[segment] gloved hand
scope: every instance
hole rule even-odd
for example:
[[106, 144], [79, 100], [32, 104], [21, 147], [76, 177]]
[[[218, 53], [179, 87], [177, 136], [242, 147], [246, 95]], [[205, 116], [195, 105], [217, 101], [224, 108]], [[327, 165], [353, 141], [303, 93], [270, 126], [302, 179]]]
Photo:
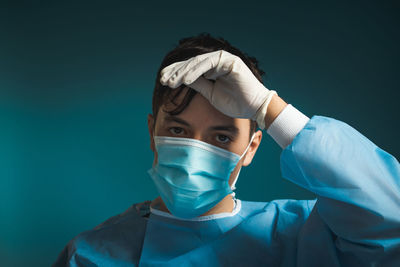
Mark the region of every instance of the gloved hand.
[[187, 60], [174, 63], [164, 68], [161, 72], [160, 83], [171, 88], [176, 88], [183, 84], [185, 84], [202, 94], [216, 108], [223, 113], [231, 117], [252, 119], [256, 121], [262, 130], [265, 126], [264, 120], [268, 105], [272, 97], [276, 92], [268, 89], [256, 78], [240, 57], [231, 54], [223, 50], [219, 50], [194, 57]]

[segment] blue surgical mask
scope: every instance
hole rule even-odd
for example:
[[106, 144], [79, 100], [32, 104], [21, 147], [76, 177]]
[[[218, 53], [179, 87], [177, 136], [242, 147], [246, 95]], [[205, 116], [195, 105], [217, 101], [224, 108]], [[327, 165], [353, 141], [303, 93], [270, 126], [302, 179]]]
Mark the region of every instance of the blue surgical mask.
[[226, 150], [195, 139], [157, 136], [155, 136], [154, 141], [158, 156], [156, 164], [148, 171], [160, 195], [168, 209], [174, 216], [182, 218], [193, 218], [205, 213], [233, 191], [228, 182], [231, 174], [239, 161], [246, 153], [251, 143], [250, 142], [243, 154], [239, 155]]

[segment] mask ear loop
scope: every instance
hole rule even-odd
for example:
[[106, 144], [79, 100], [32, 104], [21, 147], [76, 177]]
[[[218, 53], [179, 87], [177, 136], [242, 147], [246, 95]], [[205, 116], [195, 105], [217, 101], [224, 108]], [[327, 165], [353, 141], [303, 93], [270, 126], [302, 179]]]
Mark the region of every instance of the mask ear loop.
[[[249, 149], [254, 139], [255, 135], [255, 133], [254, 132], [249, 143], [245, 150], [242, 154], [239, 159], [239, 161], [242, 159]], [[237, 189], [236, 188], [235, 186], [239, 176], [241, 169], [242, 168], [240, 168], [231, 186], [231, 190], [233, 191]], [[235, 192], [232, 192], [231, 194], [233, 198], [234, 200], [235, 198]]]
[[[154, 137], [156, 136], [155, 131], [155, 124], [153, 127], [153, 139], [152, 137], [154, 144], [154, 148], [157, 152], [157, 148], [155, 144]], [[154, 160], [153, 161], [152, 166], [153, 168], [156, 164]]]

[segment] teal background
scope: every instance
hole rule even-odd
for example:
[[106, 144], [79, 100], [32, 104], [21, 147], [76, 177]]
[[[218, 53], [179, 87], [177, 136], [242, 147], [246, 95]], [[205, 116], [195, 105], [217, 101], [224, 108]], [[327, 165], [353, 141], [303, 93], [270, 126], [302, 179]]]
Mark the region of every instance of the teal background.
[[[128, 208], [131, 204], [155, 198], [157, 194], [146, 172], [151, 166], [152, 160], [145, 116], [151, 112], [151, 97], [156, 72], [163, 57], [181, 38], [204, 32], [223, 37], [247, 53], [257, 57], [266, 73], [265, 83], [268, 88], [277, 90], [279, 95], [309, 116], [316, 114], [333, 117], [349, 123], [382, 148], [398, 157], [400, 152], [399, 129], [399, 3], [394, 1], [262, 1], [231, 2], [227, 5], [219, 2], [155, 2], [138, 4], [132, 1], [112, 1], [102, 4], [97, 1], [91, 4], [32, 1], [32, 4], [17, 2], [0, 2], [0, 266], [49, 266], [68, 241], [81, 232]], [[280, 178], [279, 162], [280, 148], [266, 135], [253, 165], [242, 170], [236, 193], [241, 200], [267, 201], [278, 198], [312, 199], [312, 194]]]

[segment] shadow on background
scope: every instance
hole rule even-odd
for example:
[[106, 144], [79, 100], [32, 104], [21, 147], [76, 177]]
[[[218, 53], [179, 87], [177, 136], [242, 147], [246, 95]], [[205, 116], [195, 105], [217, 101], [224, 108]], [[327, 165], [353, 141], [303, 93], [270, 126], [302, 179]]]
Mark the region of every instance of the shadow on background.
[[[309, 116], [316, 114], [337, 118], [350, 124], [385, 150], [397, 157], [400, 151], [398, 118], [399, 80], [399, 3], [385, 1], [337, 1], [329, 3], [294, 1], [266, 1], [262, 4], [250, 1], [229, 4], [200, 2], [197, 6], [186, 1], [179, 4], [163, 3], [140, 4], [128, 2], [89, 5], [52, 3], [20, 6], [16, 4], [0, 4], [0, 15], [0, 266], [49, 266], [68, 241], [82, 231], [92, 228], [109, 217], [127, 209], [131, 204], [155, 198], [157, 194], [146, 172], [151, 167], [152, 159], [147, 132], [146, 117], [151, 111], [151, 97], [156, 72], [163, 57], [181, 38], [205, 32], [228, 39], [233, 45], [258, 58], [267, 74], [264, 78], [267, 87], [278, 91], [279, 95]], [[314, 198], [312, 194], [280, 178], [279, 160], [280, 148], [265, 134], [263, 143], [253, 164], [243, 170], [238, 183], [237, 197], [244, 200], [265, 201], [280, 198]]]

